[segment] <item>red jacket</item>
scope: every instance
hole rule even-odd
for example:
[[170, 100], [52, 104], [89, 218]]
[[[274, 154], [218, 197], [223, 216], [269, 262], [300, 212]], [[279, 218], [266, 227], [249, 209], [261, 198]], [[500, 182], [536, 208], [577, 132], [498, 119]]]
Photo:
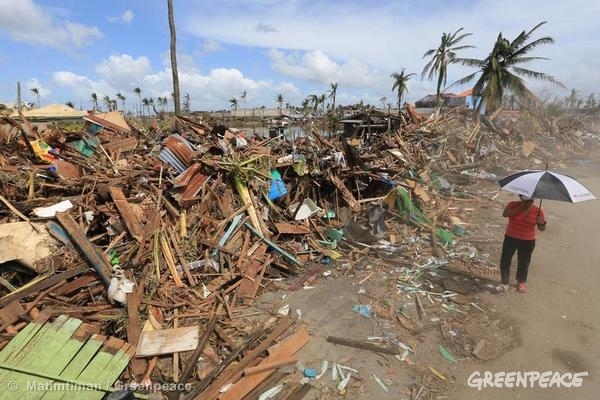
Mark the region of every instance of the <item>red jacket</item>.
[[[536, 240], [536, 220], [539, 210], [539, 215], [545, 222], [545, 216], [543, 210], [534, 205], [533, 205], [526, 214], [519, 212], [515, 215], [509, 218], [505, 234], [510, 237], [523, 240]], [[520, 207], [521, 203], [517, 201], [508, 202], [507, 208], [511, 209]]]

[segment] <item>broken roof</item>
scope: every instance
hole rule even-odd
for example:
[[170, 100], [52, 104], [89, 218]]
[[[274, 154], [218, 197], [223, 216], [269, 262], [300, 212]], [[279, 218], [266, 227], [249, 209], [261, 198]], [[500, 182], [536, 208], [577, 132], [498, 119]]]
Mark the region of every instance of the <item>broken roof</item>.
[[120, 112], [118, 111], [112, 111], [110, 112], [91, 112], [87, 114], [84, 118], [84, 120], [88, 121], [101, 126], [109, 130], [114, 131], [118, 133], [127, 133], [131, 132], [131, 129]]

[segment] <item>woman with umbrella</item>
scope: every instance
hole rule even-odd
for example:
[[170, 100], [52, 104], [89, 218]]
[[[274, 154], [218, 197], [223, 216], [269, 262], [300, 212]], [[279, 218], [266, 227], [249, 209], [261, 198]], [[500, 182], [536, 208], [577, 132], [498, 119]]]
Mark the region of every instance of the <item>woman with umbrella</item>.
[[503, 216], [508, 218], [508, 223], [506, 229], [503, 243], [500, 263], [501, 277], [501, 283], [497, 288], [498, 291], [505, 291], [509, 288], [510, 269], [511, 263], [515, 252], [517, 252], [517, 258], [518, 262], [516, 275], [517, 285], [517, 291], [521, 293], [526, 292], [526, 284], [528, 272], [532, 254], [535, 247], [536, 235], [536, 229], [542, 231], [546, 229], [546, 222], [544, 214], [542, 210], [534, 205], [534, 199], [519, 194], [520, 201], [512, 201], [507, 204], [503, 212]]
[[[528, 270], [535, 244], [537, 230], [543, 231], [546, 227], [546, 220], [541, 207], [542, 199], [563, 201], [575, 203], [596, 198], [587, 188], [570, 176], [546, 170], [528, 170], [515, 173], [499, 180], [500, 188], [520, 195], [520, 201], [513, 201], [508, 203], [503, 212], [503, 216], [508, 218], [508, 223], [505, 234], [500, 262], [501, 282], [497, 289], [505, 292], [508, 288], [511, 262], [515, 252], [517, 252], [518, 264], [516, 276], [517, 284], [517, 290], [522, 293], [526, 292], [526, 285]], [[539, 207], [534, 206], [533, 198], [541, 199]]]

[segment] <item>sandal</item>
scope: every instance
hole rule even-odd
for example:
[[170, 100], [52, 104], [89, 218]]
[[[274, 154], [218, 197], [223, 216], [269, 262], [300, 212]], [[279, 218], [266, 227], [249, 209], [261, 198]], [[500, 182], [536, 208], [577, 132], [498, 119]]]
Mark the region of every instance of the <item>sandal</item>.
[[528, 290], [527, 289], [525, 282], [519, 282], [517, 286], [517, 291], [520, 293], [524, 293]]

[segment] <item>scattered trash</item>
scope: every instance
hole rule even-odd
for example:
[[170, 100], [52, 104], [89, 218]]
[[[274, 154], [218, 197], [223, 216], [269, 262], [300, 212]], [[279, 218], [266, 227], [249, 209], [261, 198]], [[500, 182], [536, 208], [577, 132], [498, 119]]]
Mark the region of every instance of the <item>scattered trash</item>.
[[372, 316], [371, 311], [372, 313], [371, 306], [369, 305], [364, 305], [358, 304], [354, 306], [353, 311], [362, 315], [369, 318]]

